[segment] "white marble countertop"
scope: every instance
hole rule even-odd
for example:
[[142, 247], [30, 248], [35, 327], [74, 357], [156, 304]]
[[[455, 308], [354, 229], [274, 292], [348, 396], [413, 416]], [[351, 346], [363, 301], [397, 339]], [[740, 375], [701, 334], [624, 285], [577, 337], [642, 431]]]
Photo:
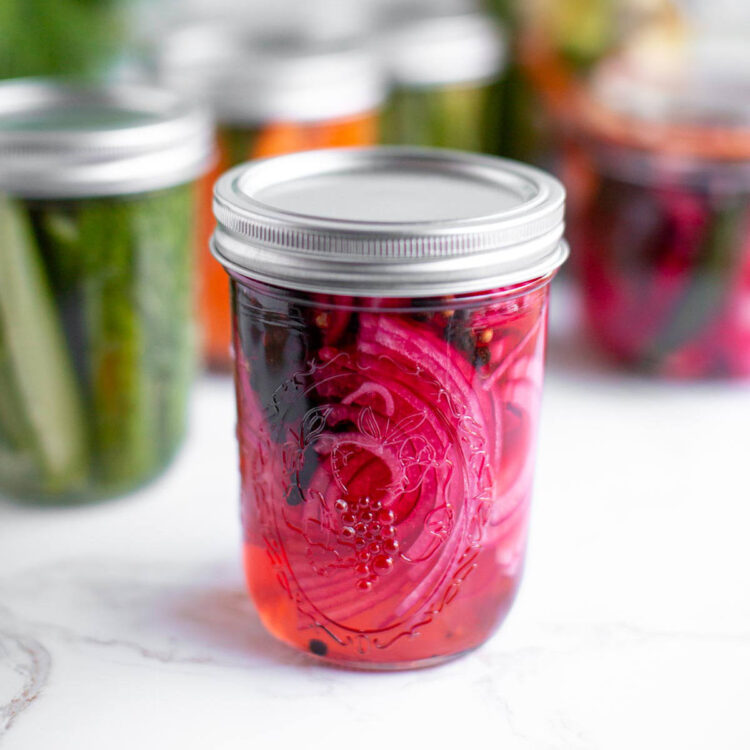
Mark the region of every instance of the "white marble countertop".
[[164, 478], [128, 499], [90, 507], [62, 510], [35, 510], [0, 504], [0, 745], [4, 750], [149, 748], [370, 747], [446, 746], [581, 750], [591, 748], [714, 748], [747, 750], [750, 745], [750, 394], [748, 387], [672, 386], [616, 377], [584, 367], [578, 352], [557, 339], [551, 348], [528, 562], [522, 591], [508, 620], [487, 646], [462, 659], [431, 670], [390, 674], [356, 673], [325, 667], [267, 637], [245, 596], [240, 567], [232, 390], [227, 380], [207, 379], [198, 386], [188, 446]]

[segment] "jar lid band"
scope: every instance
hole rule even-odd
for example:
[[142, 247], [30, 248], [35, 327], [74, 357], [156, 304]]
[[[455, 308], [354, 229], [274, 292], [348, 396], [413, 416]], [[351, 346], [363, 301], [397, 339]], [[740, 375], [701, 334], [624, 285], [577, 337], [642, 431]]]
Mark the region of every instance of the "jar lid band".
[[237, 167], [224, 175], [216, 184], [214, 204], [218, 225], [214, 238], [214, 252], [225, 266], [262, 281], [308, 291], [411, 297], [477, 291], [523, 282], [550, 274], [566, 259], [568, 249], [563, 242], [565, 190], [556, 179], [537, 169], [503, 159], [448, 150], [409, 148], [332, 149], [289, 155]]
[[169, 92], [149, 87], [131, 86], [88, 86], [41, 79], [21, 79], [0, 84], [0, 190], [28, 197], [67, 197], [130, 194], [174, 185], [191, 180], [206, 170], [213, 157], [213, 136], [210, 118], [206, 112]]

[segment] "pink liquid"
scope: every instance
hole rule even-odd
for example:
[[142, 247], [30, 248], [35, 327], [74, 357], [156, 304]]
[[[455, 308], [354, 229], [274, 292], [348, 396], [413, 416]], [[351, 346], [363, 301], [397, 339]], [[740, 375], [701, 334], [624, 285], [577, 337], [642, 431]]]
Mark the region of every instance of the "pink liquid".
[[478, 646], [495, 630], [511, 606], [522, 572], [534, 460], [534, 447], [542, 378], [548, 284], [541, 282], [476, 300], [469, 298], [411, 306], [408, 301], [301, 297], [235, 281], [235, 338], [246, 574], [249, 588], [264, 624], [279, 639], [309, 653], [352, 666], [393, 669], [434, 663]]

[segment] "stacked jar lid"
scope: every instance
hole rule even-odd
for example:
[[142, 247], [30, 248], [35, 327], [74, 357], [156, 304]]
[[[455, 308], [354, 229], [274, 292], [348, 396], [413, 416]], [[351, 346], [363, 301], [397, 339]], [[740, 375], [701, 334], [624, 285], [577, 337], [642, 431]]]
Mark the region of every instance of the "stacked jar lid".
[[372, 56], [362, 47], [344, 39], [324, 40], [276, 30], [259, 31], [245, 26], [220, 22], [186, 27], [175, 32], [164, 41], [157, 54], [157, 71], [160, 79], [168, 86], [205, 101], [211, 105], [219, 122], [256, 126], [271, 122], [316, 122], [346, 118], [376, 110], [382, 102], [384, 94], [382, 76]]

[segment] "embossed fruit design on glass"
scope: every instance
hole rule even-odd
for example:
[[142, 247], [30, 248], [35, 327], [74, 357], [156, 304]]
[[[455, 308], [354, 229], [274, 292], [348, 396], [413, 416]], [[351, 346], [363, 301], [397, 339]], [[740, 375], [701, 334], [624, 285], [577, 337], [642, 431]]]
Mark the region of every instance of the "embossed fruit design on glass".
[[231, 273], [245, 567], [249, 590], [265, 626], [282, 641], [319, 657], [350, 666], [381, 669], [427, 666], [477, 647], [497, 628], [513, 602], [523, 568], [542, 382], [549, 282], [568, 252], [562, 240], [563, 188], [545, 173], [494, 158], [422, 149], [370, 149], [287, 156], [231, 171], [216, 186], [214, 252]]
[[750, 111], [721, 76], [678, 84], [637, 69], [626, 60], [616, 60], [601, 69], [582, 107], [583, 113], [568, 146], [564, 163], [571, 192], [571, 234], [575, 241], [577, 270], [587, 325], [593, 342], [618, 365], [668, 377], [686, 379], [750, 377]]

